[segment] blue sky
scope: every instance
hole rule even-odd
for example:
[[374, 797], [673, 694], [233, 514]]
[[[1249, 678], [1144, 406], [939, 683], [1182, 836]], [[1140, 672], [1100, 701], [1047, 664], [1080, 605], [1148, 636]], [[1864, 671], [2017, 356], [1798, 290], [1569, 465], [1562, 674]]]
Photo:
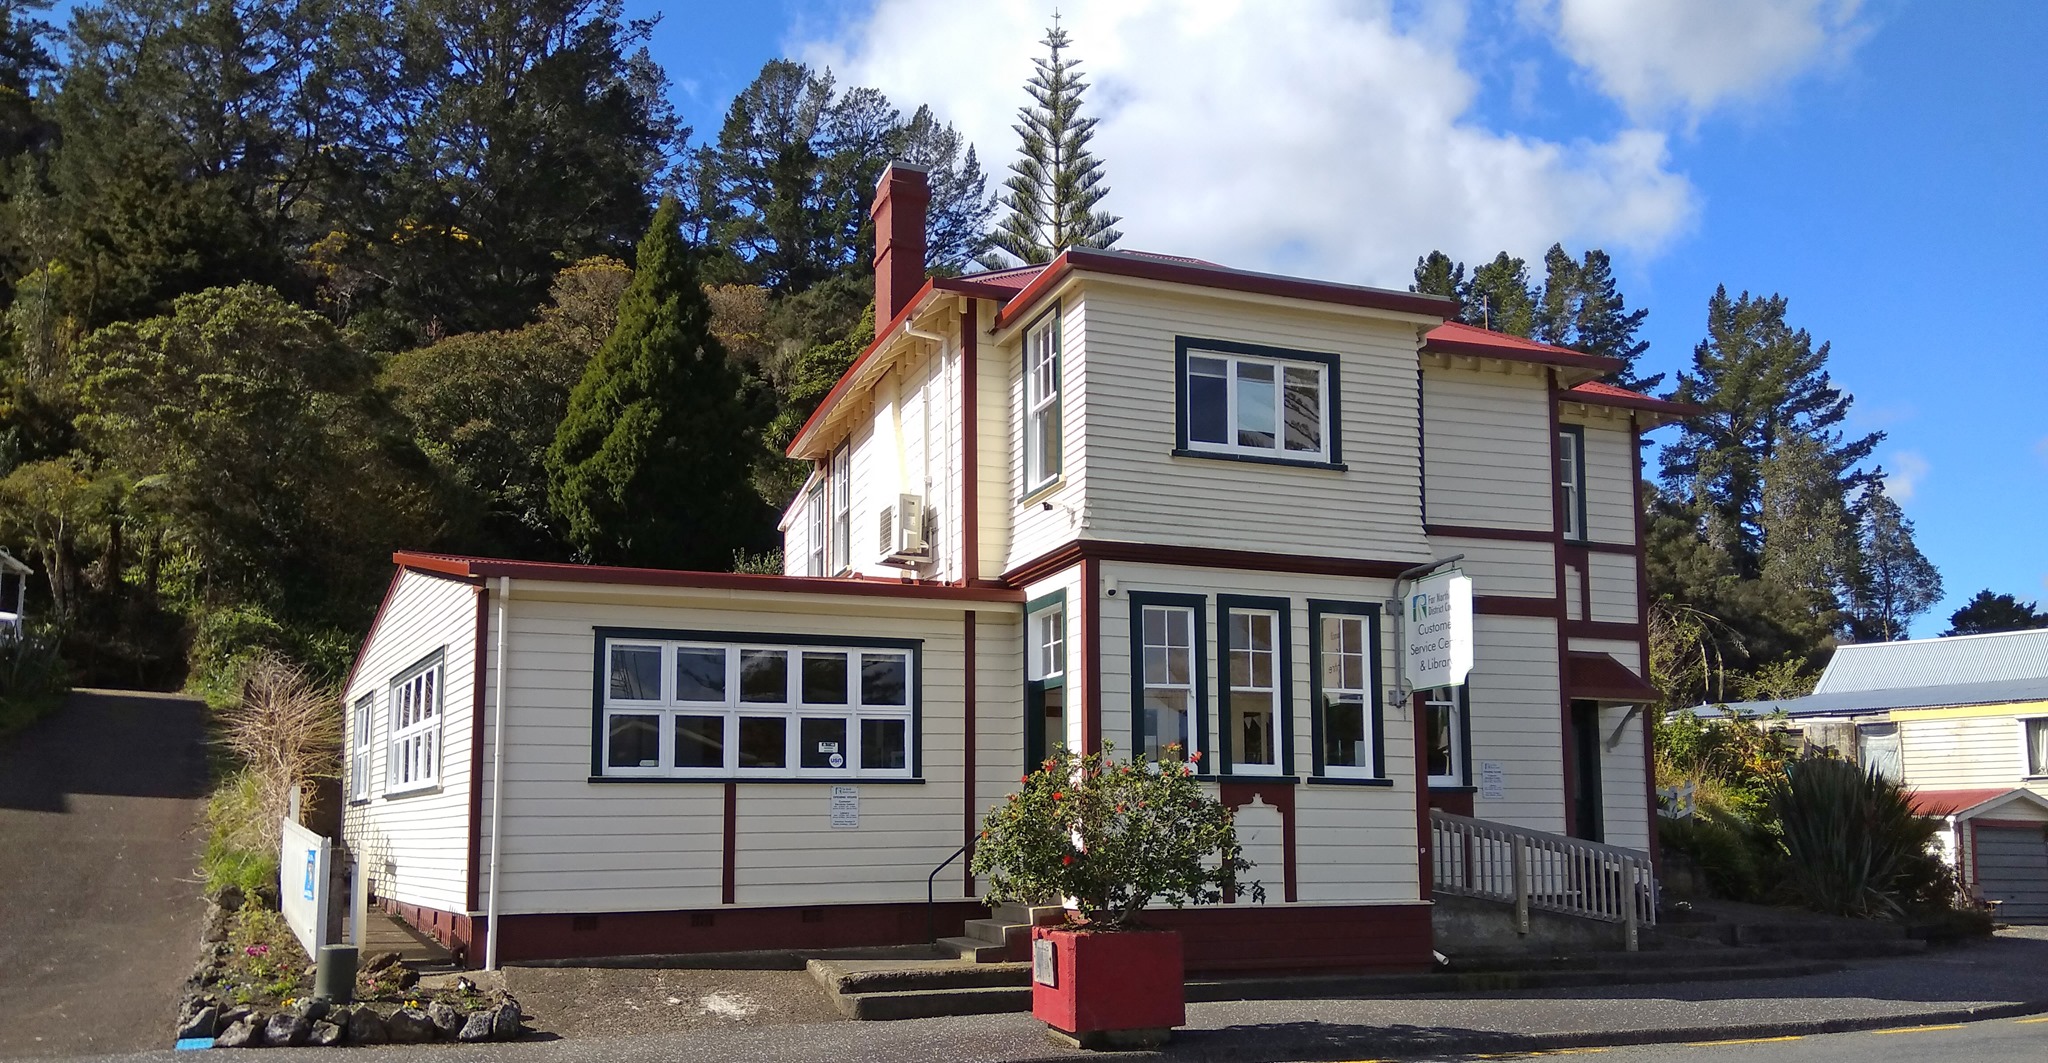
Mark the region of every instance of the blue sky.
[[[2038, 78], [2038, 44], [2048, 37], [2048, 4], [1838, 3], [1747, 4], [1821, 27], [1806, 61], [1744, 54], [1739, 40], [1703, 70], [1686, 52], [1717, 48], [1713, 26], [1684, 27], [1665, 46], [1672, 71], [1659, 71], [1657, 43], [1624, 20], [1572, 36], [1560, 11], [1543, 3], [1476, 4], [1459, 19], [1443, 19], [1440, 5], [1337, 4], [1337, 15], [1383, 20], [1393, 38], [1422, 41], [1423, 61], [1462, 71], [1466, 88], [1447, 125], [1506, 141], [1558, 145], [1566, 155], [1647, 131], [1661, 139], [1662, 157], [1643, 182], [1652, 201], [1684, 184], [1683, 208], [1634, 227], [1507, 194], [1524, 213], [1554, 223], [1548, 234], [1509, 219], [1494, 244], [1470, 224], [1485, 204], [1383, 235], [1399, 243], [1378, 258], [1317, 258], [1283, 218], [1263, 245], [1257, 232], [1216, 241], [1203, 229], [1181, 234], [1200, 246], [1160, 246], [1174, 226], [1155, 226], [1127, 244], [1369, 283], [1404, 283], [1398, 264], [1435, 245], [1474, 258], [1500, 247], [1534, 256], [1553, 239], [1610, 247], [1631, 305], [1649, 307], [1650, 368], [1681, 369], [1702, 334], [1705, 301], [1716, 285], [1787, 295], [1794, 324], [1833, 344], [1832, 376], [1855, 397], [1854, 426], [1889, 433], [1879, 452], [1928, 555], [1942, 571], [1949, 598], [1915, 625], [1915, 635], [1939, 634], [1950, 611], [1981, 588], [2048, 599], [2048, 416], [2048, 343], [2036, 323], [2048, 272], [2040, 249], [2048, 245], [2048, 98]], [[990, 169], [998, 171], [1013, 148], [998, 119], [1015, 100], [1033, 35], [1016, 32], [1051, 5], [1007, 4], [1001, 14], [937, 18], [914, 2], [820, 4], [790, 0], [667, 18], [655, 50], [677, 84], [677, 105], [701, 135], [714, 135], [724, 106], [766, 59], [780, 54], [834, 62], [845, 80], [881, 84], [902, 107], [926, 102], [976, 136]], [[1194, 139], [1213, 115], [1145, 97], [1136, 23], [1089, 27], [1091, 4], [1067, 2], [1064, 13], [1096, 77], [1105, 133], [1098, 141], [1113, 188], [1144, 187], [1107, 201], [1136, 236], [1146, 210], [1174, 211], [1116, 150], [1110, 128], [1129, 110]], [[982, 63], [942, 66], [939, 78], [902, 72], [932, 53], [980, 39]], [[1281, 163], [1314, 172], [1324, 153], [1312, 132], [1291, 141], [1300, 154]], [[1414, 63], [1361, 37], [1359, 62]], [[1170, 191], [1197, 201], [1213, 194], [1191, 177]], [[1354, 219], [1359, 241], [1388, 227], [1370, 216]], [[1399, 173], [1387, 173], [1388, 198], [1413, 197]], [[1244, 183], [1226, 170], [1214, 176], [1241, 197]], [[1406, 81], [1429, 82], [1429, 70], [1407, 66]], [[1656, 209], [1618, 203], [1615, 211], [1657, 215]], [[1188, 61], [1229, 66], [1198, 50]], [[1611, 55], [1626, 50], [1635, 66], [1616, 66]]]

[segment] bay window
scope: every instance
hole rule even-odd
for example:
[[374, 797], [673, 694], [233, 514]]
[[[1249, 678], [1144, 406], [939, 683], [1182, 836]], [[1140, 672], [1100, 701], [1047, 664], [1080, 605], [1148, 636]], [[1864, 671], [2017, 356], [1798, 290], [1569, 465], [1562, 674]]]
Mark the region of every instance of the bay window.
[[1336, 357], [1216, 341], [1183, 339], [1179, 340], [1181, 433], [1179, 453], [1327, 465], [1338, 461], [1334, 412]]
[[913, 777], [915, 771], [917, 644], [887, 640], [844, 639], [821, 645], [795, 636], [762, 636], [740, 641], [712, 633], [600, 633], [598, 657], [604, 678], [595, 768], [600, 776], [634, 778]]

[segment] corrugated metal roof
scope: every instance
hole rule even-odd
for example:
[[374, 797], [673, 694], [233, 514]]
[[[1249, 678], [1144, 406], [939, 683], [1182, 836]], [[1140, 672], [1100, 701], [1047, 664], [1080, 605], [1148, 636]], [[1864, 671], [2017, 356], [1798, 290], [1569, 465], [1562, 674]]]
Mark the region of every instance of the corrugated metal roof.
[[1815, 695], [2021, 680], [2048, 680], [2048, 629], [1882, 643], [1851, 644], [1838, 647], [1816, 685]]
[[2048, 700], [2048, 677], [1977, 683], [1960, 683], [1866, 691], [1819, 693], [1798, 698], [1698, 706], [1691, 710], [1696, 715], [1707, 718], [1729, 715], [1760, 716], [1782, 711], [1794, 717], [1845, 715], [1894, 709], [1960, 706]]

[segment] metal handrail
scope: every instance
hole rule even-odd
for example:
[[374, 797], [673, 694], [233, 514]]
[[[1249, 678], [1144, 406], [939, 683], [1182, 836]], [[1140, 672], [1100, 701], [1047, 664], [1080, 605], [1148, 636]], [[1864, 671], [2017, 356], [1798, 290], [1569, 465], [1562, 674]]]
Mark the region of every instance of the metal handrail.
[[954, 861], [966, 853], [967, 848], [964, 844], [931, 870], [927, 883], [927, 905], [926, 909], [928, 942], [937, 942], [935, 926], [935, 884], [936, 876]]
[[1533, 909], [1624, 925], [1628, 949], [1636, 949], [1638, 928], [1656, 925], [1657, 882], [1645, 852], [1557, 834], [1431, 810], [1433, 886], [1439, 892], [1514, 904], [1518, 931], [1528, 932], [1528, 912]]

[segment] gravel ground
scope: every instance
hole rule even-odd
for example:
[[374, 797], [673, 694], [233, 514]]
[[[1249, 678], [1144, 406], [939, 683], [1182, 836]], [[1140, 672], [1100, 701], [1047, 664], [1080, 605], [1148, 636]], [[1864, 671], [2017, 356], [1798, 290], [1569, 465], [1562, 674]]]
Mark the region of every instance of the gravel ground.
[[716, 970], [665, 970], [513, 967], [505, 969], [505, 983], [536, 1027], [565, 1037], [614, 1037], [838, 1021], [840, 1016], [822, 988], [806, 971]]

